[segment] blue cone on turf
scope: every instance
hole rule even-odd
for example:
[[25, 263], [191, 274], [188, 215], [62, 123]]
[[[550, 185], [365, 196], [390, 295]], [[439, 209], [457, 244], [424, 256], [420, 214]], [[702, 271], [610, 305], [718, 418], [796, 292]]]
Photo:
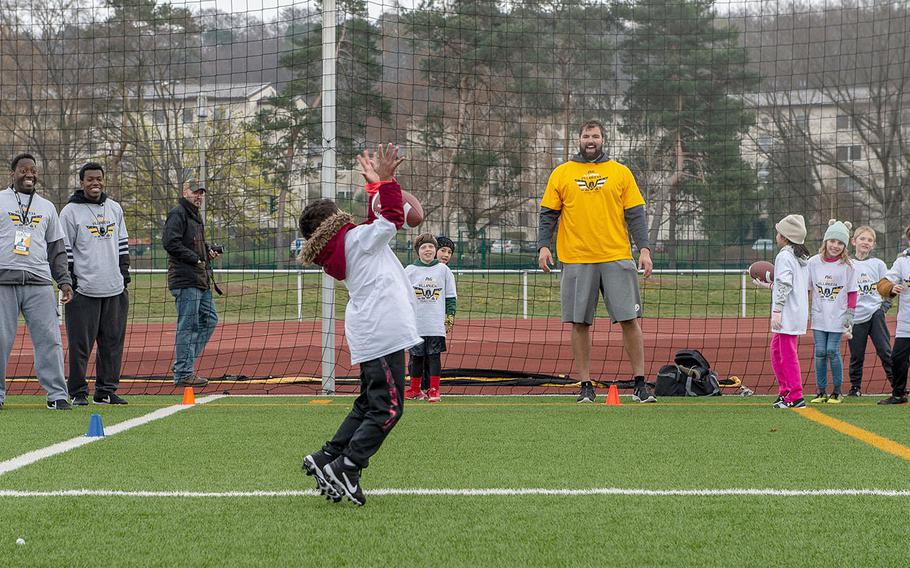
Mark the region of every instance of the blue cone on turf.
[[102, 421], [100, 414], [91, 414], [90, 419], [89, 427], [87, 432], [86, 437], [105, 437]]

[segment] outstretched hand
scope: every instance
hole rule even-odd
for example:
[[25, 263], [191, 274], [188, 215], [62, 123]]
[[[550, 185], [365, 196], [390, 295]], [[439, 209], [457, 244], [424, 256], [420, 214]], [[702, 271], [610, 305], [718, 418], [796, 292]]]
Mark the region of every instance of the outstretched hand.
[[362, 154], [357, 156], [357, 160], [360, 166], [362, 175], [367, 183], [375, 183], [381, 181], [389, 181], [393, 179], [396, 169], [405, 159], [404, 157], [398, 158], [399, 147], [388, 144], [384, 147], [380, 145], [378, 151], [372, 153], [365, 149]]
[[761, 280], [757, 278], [753, 278], [752, 281], [754, 285], [758, 287], [763, 288], [770, 290], [772, 288], [772, 284], [763, 280]]

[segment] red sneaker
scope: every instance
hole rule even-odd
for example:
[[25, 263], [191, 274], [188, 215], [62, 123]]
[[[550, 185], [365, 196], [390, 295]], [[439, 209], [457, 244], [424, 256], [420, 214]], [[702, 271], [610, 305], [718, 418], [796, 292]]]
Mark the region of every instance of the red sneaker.
[[430, 402], [437, 402], [441, 401], [441, 397], [438, 388], [429, 388], [427, 400]]
[[407, 400], [419, 400], [425, 398], [424, 393], [418, 389], [418, 390], [409, 389], [405, 390], [404, 397]]

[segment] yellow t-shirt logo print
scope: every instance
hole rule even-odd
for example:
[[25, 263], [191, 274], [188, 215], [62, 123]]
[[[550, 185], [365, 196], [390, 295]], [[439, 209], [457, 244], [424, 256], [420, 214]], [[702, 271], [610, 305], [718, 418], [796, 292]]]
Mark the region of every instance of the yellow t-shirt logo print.
[[575, 180], [579, 188], [583, 191], [593, 191], [601, 189], [608, 179], [606, 176], [602, 176], [595, 172], [589, 172], [580, 179]]

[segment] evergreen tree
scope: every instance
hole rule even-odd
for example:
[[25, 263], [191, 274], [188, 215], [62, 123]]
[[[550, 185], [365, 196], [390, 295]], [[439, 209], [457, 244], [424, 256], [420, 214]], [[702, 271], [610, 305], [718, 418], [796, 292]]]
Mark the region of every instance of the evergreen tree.
[[623, 63], [632, 80], [625, 97], [627, 112], [626, 129], [635, 135], [652, 128], [661, 139], [673, 171], [668, 180], [670, 248], [677, 240], [678, 210], [683, 201], [694, 198], [701, 206], [700, 225], [710, 240], [717, 244], [740, 243], [747, 238], [752, 218], [757, 209], [757, 179], [750, 166], [742, 160], [740, 151], [741, 141], [755, 118], [744, 107], [743, 95], [758, 83], [758, 77], [746, 69], [746, 52], [737, 46], [738, 32], [734, 28], [719, 25], [715, 18], [713, 0], [641, 0], [625, 7], [625, 14], [632, 23], [624, 44]]

